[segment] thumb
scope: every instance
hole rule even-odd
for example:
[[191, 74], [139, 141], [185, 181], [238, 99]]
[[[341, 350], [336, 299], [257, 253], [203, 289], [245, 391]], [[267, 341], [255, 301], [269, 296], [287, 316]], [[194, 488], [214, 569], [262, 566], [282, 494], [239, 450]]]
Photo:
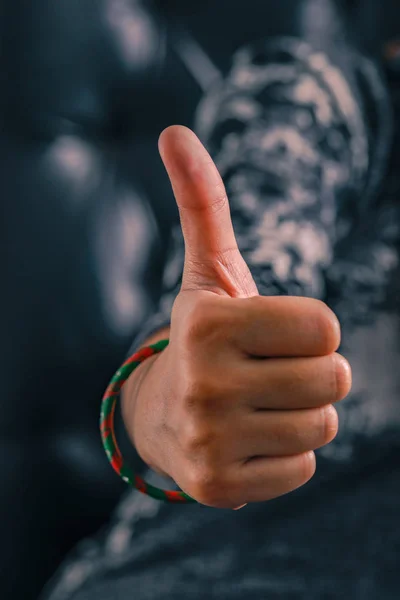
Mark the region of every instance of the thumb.
[[232, 224], [228, 200], [222, 179], [210, 156], [195, 134], [188, 128], [181, 126], [171, 126], [163, 131], [159, 140], [159, 150], [170, 179], [179, 210], [185, 245], [185, 263], [181, 291], [205, 289], [235, 297], [245, 297], [258, 295], [257, 287], [238, 248]]

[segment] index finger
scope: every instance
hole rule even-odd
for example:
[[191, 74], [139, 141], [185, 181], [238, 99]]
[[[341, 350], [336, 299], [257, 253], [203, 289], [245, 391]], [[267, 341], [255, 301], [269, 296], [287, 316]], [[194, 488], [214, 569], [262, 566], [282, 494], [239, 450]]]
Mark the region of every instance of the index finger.
[[231, 300], [228, 314], [228, 305], [225, 311], [232, 323], [227, 329], [230, 340], [241, 351], [251, 356], [270, 357], [300, 357], [329, 355], [338, 349], [341, 338], [339, 321], [331, 309], [321, 301], [310, 298], [281, 296], [268, 297], [262, 296], [255, 296], [250, 298], [236, 298]]

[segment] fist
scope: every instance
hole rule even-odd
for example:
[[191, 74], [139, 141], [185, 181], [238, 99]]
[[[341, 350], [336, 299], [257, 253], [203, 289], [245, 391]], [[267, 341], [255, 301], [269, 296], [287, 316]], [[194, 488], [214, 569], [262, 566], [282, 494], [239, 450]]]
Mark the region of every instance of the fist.
[[269, 500], [294, 490], [311, 479], [316, 467], [314, 450], [331, 442], [338, 432], [338, 416], [333, 404], [347, 396], [351, 385], [351, 372], [347, 361], [336, 352], [340, 342], [340, 326], [333, 312], [321, 301], [299, 297], [261, 297], [237, 245], [230, 216], [229, 205], [222, 180], [208, 153], [194, 134], [184, 127], [170, 127], [161, 134], [159, 145], [161, 155], [169, 175], [179, 209], [185, 244], [185, 263], [181, 288], [172, 310], [169, 346], [157, 356], [143, 378], [134, 403], [133, 416], [128, 426], [140, 455], [153, 468], [170, 476], [188, 494], [202, 504], [223, 508], [234, 508], [247, 503]]

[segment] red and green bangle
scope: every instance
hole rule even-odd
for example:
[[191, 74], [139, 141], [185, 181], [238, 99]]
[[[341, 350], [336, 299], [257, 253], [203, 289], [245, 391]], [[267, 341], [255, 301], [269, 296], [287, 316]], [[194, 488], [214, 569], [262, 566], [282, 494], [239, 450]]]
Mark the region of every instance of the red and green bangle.
[[122, 388], [132, 372], [147, 358], [162, 351], [168, 344], [170, 340], [162, 340], [154, 344], [141, 349], [128, 359], [118, 370], [115, 374], [106, 390], [102, 400], [101, 409], [100, 427], [103, 446], [110, 462], [117, 474], [127, 483], [131, 485], [141, 492], [150, 496], [156, 499], [172, 503], [192, 503], [197, 502], [182, 491], [171, 491], [163, 490], [145, 482], [142, 478], [135, 474], [133, 470], [125, 463], [118, 446], [115, 435], [114, 426], [114, 417], [116, 405]]

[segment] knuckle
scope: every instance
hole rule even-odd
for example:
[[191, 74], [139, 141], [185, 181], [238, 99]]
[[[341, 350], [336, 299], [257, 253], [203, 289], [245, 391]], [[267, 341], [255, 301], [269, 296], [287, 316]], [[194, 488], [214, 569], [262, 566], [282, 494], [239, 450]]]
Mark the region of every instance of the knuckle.
[[185, 340], [190, 344], [214, 337], [217, 334], [219, 321], [214, 302], [208, 297], [202, 297], [202, 298], [193, 303], [190, 310], [186, 316], [186, 321], [184, 329]]
[[217, 400], [218, 392], [215, 384], [210, 377], [199, 377], [195, 374], [189, 374], [186, 381], [183, 396], [184, 400], [184, 404], [189, 413], [196, 413], [216, 404]]
[[[296, 393], [298, 389], [304, 388], [306, 385], [308, 388], [310, 381], [310, 374], [308, 366], [304, 366], [304, 364], [299, 364], [295, 362], [291, 365], [289, 373], [288, 380], [289, 391], [292, 393]], [[313, 373], [313, 377], [318, 377], [319, 375]]]
[[189, 476], [188, 487], [191, 491], [191, 495], [199, 502], [206, 505], [216, 507], [221, 507], [221, 503], [223, 504], [227, 486], [219, 469], [215, 468], [210, 465], [203, 465], [200, 467], [192, 468]]
[[211, 446], [214, 445], [216, 437], [215, 433], [207, 424], [193, 418], [189, 418], [185, 420], [185, 423], [180, 433], [181, 445], [185, 453], [190, 455], [199, 457], [200, 456], [209, 455]]
[[227, 195], [226, 190], [222, 183], [217, 186], [215, 196], [210, 206], [211, 210], [215, 213], [225, 209], [228, 203], [228, 199]]

